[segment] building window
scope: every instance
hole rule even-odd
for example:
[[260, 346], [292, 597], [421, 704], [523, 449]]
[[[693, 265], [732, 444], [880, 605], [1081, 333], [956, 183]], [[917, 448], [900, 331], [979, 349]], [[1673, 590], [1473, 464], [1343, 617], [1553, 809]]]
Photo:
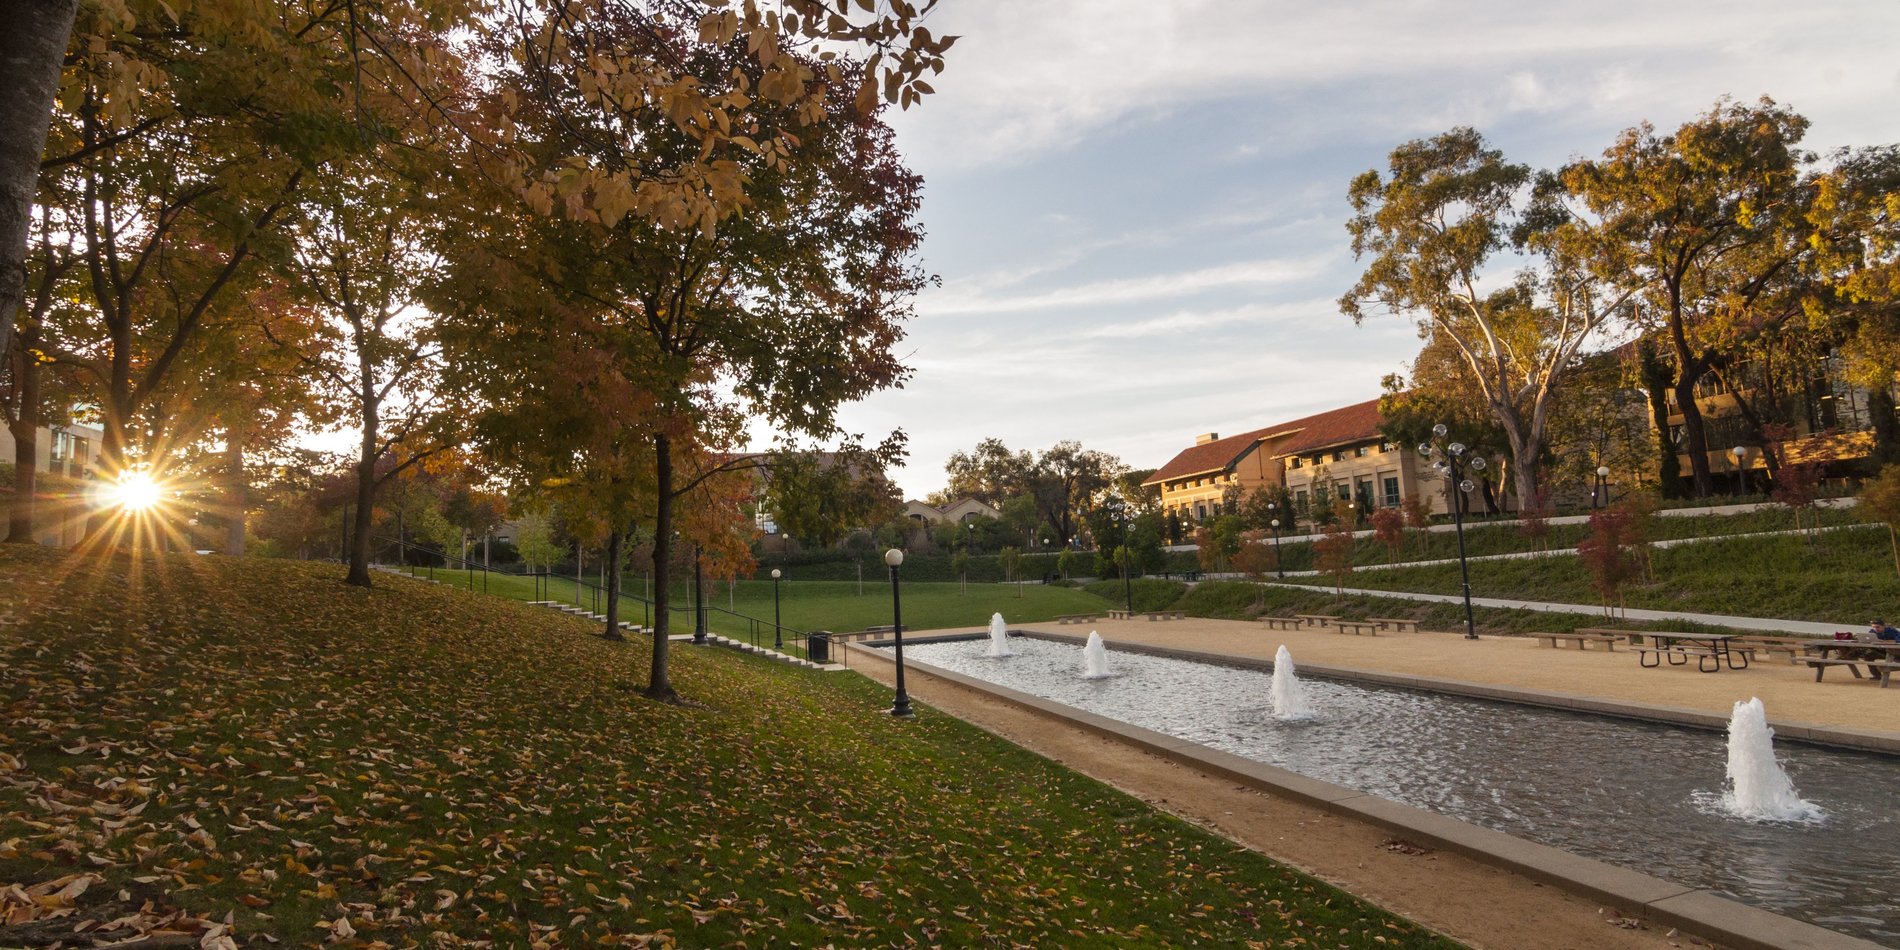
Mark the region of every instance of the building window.
[[1302, 489], [1295, 492], [1294, 500], [1297, 510], [1304, 512], [1308, 509], [1309, 498], [1306, 490]]
[[1332, 454], [1333, 461], [1344, 461], [1346, 458], [1345, 450], [1335, 450]]
[[1289, 467], [1293, 469], [1298, 469], [1303, 467], [1304, 462], [1303, 458], [1296, 456], [1291, 457]]
[[1400, 493], [1400, 479], [1396, 476], [1385, 476], [1383, 482], [1384, 506], [1389, 507], [1397, 507], [1401, 504]]
[[1206, 509], [1205, 504], [1198, 504], [1195, 506], [1196, 510], [1196, 520], [1203, 521], [1206, 519]]
[[1366, 457], [1369, 451], [1369, 446], [1359, 446], [1354, 449], [1354, 457]]

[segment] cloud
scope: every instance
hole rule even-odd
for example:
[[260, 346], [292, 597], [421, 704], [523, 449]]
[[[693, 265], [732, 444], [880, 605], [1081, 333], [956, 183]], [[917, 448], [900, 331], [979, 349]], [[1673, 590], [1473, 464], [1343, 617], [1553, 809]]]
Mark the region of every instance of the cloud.
[[1096, 307], [1191, 295], [1238, 287], [1266, 287], [1288, 284], [1316, 277], [1339, 257], [1331, 254], [1295, 259], [1275, 259], [1240, 262], [1185, 271], [1126, 278], [1110, 278], [1041, 291], [996, 297], [985, 291], [965, 291], [951, 284], [941, 292], [926, 295], [919, 303], [918, 312], [927, 317], [980, 313], [1015, 313], [1062, 308]]

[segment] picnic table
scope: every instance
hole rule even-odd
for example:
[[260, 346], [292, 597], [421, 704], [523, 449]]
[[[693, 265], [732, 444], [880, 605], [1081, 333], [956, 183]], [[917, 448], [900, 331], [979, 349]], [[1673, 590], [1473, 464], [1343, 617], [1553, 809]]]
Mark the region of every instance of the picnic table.
[[1671, 665], [1685, 665], [1690, 657], [1696, 657], [1699, 671], [1709, 673], [1720, 671], [1725, 661], [1730, 669], [1746, 669], [1751, 655], [1748, 651], [1734, 648], [1735, 636], [1725, 634], [1643, 631], [1642, 635], [1648, 639], [1648, 646], [1635, 649], [1639, 656], [1639, 665], [1648, 668], [1660, 667], [1665, 657]]
[[[1889, 684], [1893, 672], [1900, 667], [1900, 643], [1875, 640], [1815, 640], [1805, 645], [1804, 649], [1809, 656], [1804, 660], [1816, 672], [1816, 682], [1820, 682], [1827, 666], [1845, 666], [1855, 678], [1864, 678], [1858, 666], [1865, 665], [1868, 669], [1867, 677], [1877, 682], [1884, 688]], [[1851, 651], [1861, 653], [1877, 651], [1886, 655], [1885, 660], [1862, 657], [1831, 656], [1836, 653], [1845, 654]]]

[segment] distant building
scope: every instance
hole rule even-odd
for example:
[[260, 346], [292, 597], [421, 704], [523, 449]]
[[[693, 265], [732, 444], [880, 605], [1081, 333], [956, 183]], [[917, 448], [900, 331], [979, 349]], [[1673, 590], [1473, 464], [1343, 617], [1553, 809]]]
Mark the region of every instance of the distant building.
[[941, 507], [937, 507], [915, 499], [905, 502], [904, 516], [919, 525], [926, 526], [949, 521], [964, 522], [977, 517], [996, 518], [1001, 516], [999, 510], [976, 498], [966, 497]]
[[[35, 441], [35, 467], [41, 478], [35, 510], [36, 535], [41, 544], [64, 546], [76, 545], [83, 539], [91, 506], [83, 487], [75, 484], [79, 479], [91, 479], [103, 433], [101, 428], [80, 424], [39, 428]], [[0, 463], [18, 464], [18, 446], [10, 431], [0, 426]], [[10, 496], [14, 483], [8, 477], [0, 487], [0, 496]]]
[[1448, 512], [1441, 479], [1414, 448], [1387, 443], [1380, 430], [1382, 421], [1376, 399], [1249, 431], [1223, 439], [1211, 432], [1197, 437], [1195, 446], [1182, 450], [1143, 484], [1160, 487], [1163, 512], [1188, 525], [1227, 513], [1235, 500], [1257, 490], [1285, 489], [1298, 515], [1306, 516], [1342, 497], [1364, 510], [1399, 506], [1404, 498], [1416, 494], [1427, 498], [1434, 512]]

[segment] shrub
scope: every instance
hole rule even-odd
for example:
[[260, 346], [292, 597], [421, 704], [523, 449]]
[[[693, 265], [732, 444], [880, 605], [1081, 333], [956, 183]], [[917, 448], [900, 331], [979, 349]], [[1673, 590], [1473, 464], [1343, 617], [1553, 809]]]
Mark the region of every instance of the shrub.
[[[1132, 595], [1133, 609], [1137, 611], [1163, 610], [1172, 608], [1187, 589], [1187, 584], [1177, 581], [1149, 578], [1129, 580], [1127, 593]], [[1087, 585], [1082, 589], [1115, 605], [1122, 605], [1125, 599], [1124, 586], [1122, 580], [1101, 580]]]

